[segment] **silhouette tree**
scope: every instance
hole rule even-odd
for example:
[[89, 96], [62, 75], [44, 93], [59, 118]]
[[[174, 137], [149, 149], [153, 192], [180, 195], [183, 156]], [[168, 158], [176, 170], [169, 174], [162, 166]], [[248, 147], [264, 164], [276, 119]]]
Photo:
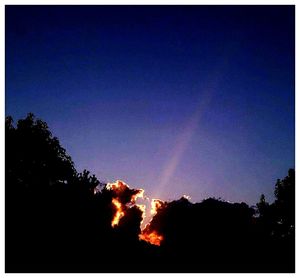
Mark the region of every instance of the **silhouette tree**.
[[[232, 203], [213, 198], [206, 199], [199, 203], [192, 203], [185, 198], [169, 202], [161, 202], [156, 214], [147, 228], [149, 232], [154, 232], [163, 237], [160, 247], [139, 240], [142, 211], [132, 203], [132, 197], [141, 191], [124, 186], [116, 190], [110, 190], [87, 170], [78, 173], [71, 158], [56, 137], [52, 136], [46, 123], [29, 113], [25, 119], [20, 119], [15, 126], [12, 117], [6, 117], [5, 126], [5, 171], [6, 175], [5, 196], [5, 251], [6, 271], [13, 272], [177, 272], [293, 272], [295, 267], [295, 171], [290, 169], [286, 178], [277, 180], [275, 187], [275, 201], [269, 205], [263, 194], [257, 204], [258, 217], [253, 209], [244, 203]], [[110, 225], [117, 208], [111, 203], [114, 197], [124, 206], [125, 215], [121, 218], [117, 227]]]
[[269, 203], [267, 203], [265, 199], [265, 195], [263, 193], [260, 198], [260, 202], [258, 204], [257, 202], [257, 207], [260, 215], [263, 216], [265, 213], [266, 209], [269, 205]]
[[294, 169], [289, 169], [288, 174], [283, 180], [278, 179], [275, 186], [275, 191], [274, 193], [276, 198], [275, 203], [278, 215], [278, 220], [288, 229], [293, 228], [295, 224], [295, 173]]
[[50, 186], [58, 182], [68, 182], [76, 173], [71, 157], [67, 155], [65, 149], [60, 144], [57, 138], [52, 136], [46, 123], [39, 119], [36, 119], [32, 113], [29, 113], [25, 119], [19, 120], [16, 127], [13, 126], [13, 121], [11, 117], [6, 117], [6, 173], [7, 177], [15, 186], [34, 187]]
[[100, 184], [95, 176], [90, 176], [90, 172], [77, 173], [71, 158], [60, 144], [58, 139], [51, 134], [46, 123], [29, 113], [25, 119], [20, 119], [15, 127], [12, 117], [6, 117], [5, 145], [6, 197], [6, 256], [8, 261], [18, 264], [29, 265], [33, 263], [37, 264], [66, 262], [79, 259], [78, 252], [85, 250], [85, 244], [89, 243], [91, 228], [92, 228], [93, 206], [92, 198], [95, 188]]

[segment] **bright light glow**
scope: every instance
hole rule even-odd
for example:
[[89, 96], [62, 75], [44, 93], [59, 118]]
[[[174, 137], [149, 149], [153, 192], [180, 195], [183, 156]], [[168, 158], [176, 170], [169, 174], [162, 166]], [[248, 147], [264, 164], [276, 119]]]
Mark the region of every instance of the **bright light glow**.
[[158, 234], [156, 231], [153, 231], [150, 233], [143, 232], [143, 233], [139, 235], [139, 239], [142, 240], [143, 240], [150, 243], [154, 245], [160, 246], [162, 239], [163, 241], [163, 236]]
[[[130, 189], [130, 188], [124, 181], [118, 180], [113, 183], [108, 183], [105, 188], [114, 192], [115, 196], [112, 200], [112, 204], [113, 204], [116, 210], [112, 220], [111, 224], [113, 228], [119, 225], [120, 219], [126, 215], [126, 210], [135, 206], [142, 212], [142, 219], [139, 226], [146, 225], [144, 229], [141, 228], [141, 233], [138, 239], [146, 241], [154, 245], [160, 246], [162, 239], [163, 241], [163, 236], [156, 231], [150, 230], [150, 224], [144, 224], [146, 217], [146, 205], [142, 204], [136, 204], [137, 198], [142, 198], [143, 200], [147, 200], [149, 205], [149, 198], [144, 196], [144, 190], [142, 189], [135, 190], [136, 193], [131, 196], [130, 202], [123, 204], [119, 201], [123, 199], [119, 197], [121, 197], [125, 190]], [[165, 203], [159, 199], [151, 199], [151, 213], [152, 217], [150, 221], [151, 222], [155, 214], [156, 216], [158, 209]]]
[[137, 198], [144, 198], [144, 190], [143, 189], [139, 189], [139, 192], [136, 194], [132, 196], [131, 201], [133, 204], [136, 202]]
[[140, 223], [140, 225], [142, 225], [145, 219], [146, 215], [146, 207], [147, 206], [138, 204], [136, 205], [142, 212], [142, 219]]
[[158, 209], [162, 206], [163, 202], [162, 200], [158, 199], [152, 199], [151, 202], [151, 215], [155, 216], [154, 215], [156, 214]]
[[112, 203], [115, 207], [116, 208], [116, 212], [114, 216], [111, 225], [112, 223], [112, 227], [114, 227], [119, 224], [120, 219], [125, 215], [125, 214], [122, 209], [122, 204], [115, 198], [112, 199]]
[[183, 198], [184, 198], [188, 200], [191, 200], [191, 197], [189, 195], [185, 195], [184, 193]]
[[106, 189], [116, 191], [122, 191], [126, 188], [129, 188], [129, 186], [124, 182], [120, 180], [115, 181], [117, 182], [112, 183], [108, 183], [107, 182]]

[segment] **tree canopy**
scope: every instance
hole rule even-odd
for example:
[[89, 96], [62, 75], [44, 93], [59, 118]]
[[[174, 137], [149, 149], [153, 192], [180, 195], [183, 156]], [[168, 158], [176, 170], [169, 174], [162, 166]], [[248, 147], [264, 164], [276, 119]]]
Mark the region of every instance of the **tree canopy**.
[[[132, 198], [141, 191], [124, 187], [120, 193], [109, 189], [87, 170], [78, 173], [71, 158], [55, 136], [49, 130], [47, 124], [30, 113], [25, 119], [20, 119], [15, 126], [12, 117], [6, 117], [5, 134], [5, 258], [7, 272], [236, 272], [295, 272], [295, 170], [289, 169], [287, 177], [277, 180], [274, 191], [275, 199], [274, 203], [268, 203], [262, 195], [255, 209], [244, 203], [232, 203], [211, 197], [198, 203], [192, 203], [185, 198], [168, 202], [159, 201], [156, 213], [146, 229], [149, 233], [158, 232], [162, 239], [160, 247], [139, 239], [142, 210], [132, 203]], [[113, 202], [114, 198], [126, 210], [117, 227], [113, 229], [111, 222], [118, 209]]]

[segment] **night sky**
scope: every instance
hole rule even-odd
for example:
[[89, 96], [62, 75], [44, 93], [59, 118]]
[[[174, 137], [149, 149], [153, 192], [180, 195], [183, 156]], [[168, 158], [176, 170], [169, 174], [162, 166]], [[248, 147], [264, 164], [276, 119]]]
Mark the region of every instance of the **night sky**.
[[78, 171], [87, 169], [96, 174], [99, 180], [107, 182], [122, 179], [132, 187], [145, 188], [147, 196], [170, 200], [186, 194], [191, 196], [194, 202], [213, 196], [232, 201], [244, 201], [251, 205], [259, 201], [260, 194], [265, 193], [267, 201], [273, 201], [275, 179], [285, 177], [289, 168], [294, 167], [295, 138], [294, 31], [294, 6], [168, 6], [121, 7], [87, 6], [6, 6], [6, 43], [6, 115], [11, 115], [16, 120], [31, 112], [48, 123], [50, 129], [71, 156]]

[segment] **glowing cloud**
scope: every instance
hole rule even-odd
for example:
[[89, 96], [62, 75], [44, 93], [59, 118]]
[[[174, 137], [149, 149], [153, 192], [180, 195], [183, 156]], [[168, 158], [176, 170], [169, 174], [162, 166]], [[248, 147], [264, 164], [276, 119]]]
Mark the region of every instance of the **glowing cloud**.
[[115, 181], [117, 182], [111, 183], [107, 183], [106, 187], [109, 191], [110, 190], [117, 192], [121, 192], [125, 190], [125, 189], [129, 189], [129, 186], [124, 182], [120, 180]]
[[135, 203], [137, 200], [137, 198], [144, 198], [144, 190], [143, 189], [139, 189], [139, 192], [132, 196], [131, 201], [133, 203]]
[[143, 198], [144, 193], [144, 189], [130, 189], [130, 187], [124, 182], [120, 180], [117, 180], [117, 181], [113, 183], [109, 183], [106, 185], [106, 189], [113, 192], [112, 204], [113, 204], [116, 210], [114, 217], [113, 215], [112, 223], [112, 227], [116, 227], [119, 223], [120, 219], [126, 215], [126, 210], [135, 205], [142, 211], [142, 217], [144, 220], [145, 216], [145, 207], [142, 205], [137, 205], [135, 201], [139, 198]]
[[[146, 224], [144, 229], [141, 228], [141, 232], [138, 239], [149, 242], [151, 244], [159, 246], [164, 237], [158, 233], [159, 232], [150, 229], [149, 223], [144, 223], [146, 216], [146, 205], [142, 204], [136, 204], [137, 199], [140, 198], [145, 200], [149, 203], [149, 198], [144, 196], [144, 189], [131, 189], [124, 181], [118, 180], [114, 183], [109, 183], [106, 185], [106, 189], [113, 192], [112, 203], [116, 211], [113, 217], [111, 224], [114, 228], [119, 225], [120, 219], [126, 216], [126, 210], [134, 206], [136, 206], [142, 213], [142, 219], [140, 225]], [[157, 199], [151, 199], [151, 212], [152, 218], [157, 212], [157, 210], [165, 203], [161, 200]], [[151, 222], [153, 218], [149, 221]]]
[[188, 200], [191, 200], [191, 197], [189, 195], [185, 195], [184, 193], [183, 198], [184, 198]]
[[160, 246], [162, 239], [163, 241], [163, 236], [158, 234], [156, 231], [153, 231], [149, 233], [145, 232], [143, 232], [143, 233], [139, 235], [140, 240], [143, 240], [150, 243], [154, 245]]
[[125, 214], [122, 208], [122, 205], [117, 199], [113, 198], [112, 200], [112, 204], [115, 206], [116, 210], [116, 212], [114, 216], [111, 225], [112, 223], [112, 227], [114, 227], [119, 224], [120, 219], [125, 215]]
[[156, 211], [162, 206], [164, 202], [162, 200], [158, 199], [152, 199], [151, 204], [151, 215], [155, 216], [154, 215], [158, 212]]
[[146, 215], [146, 206], [144, 205], [137, 204], [136, 206], [138, 207], [141, 212], [142, 210], [142, 219], [140, 225], [142, 225], [145, 219]]

